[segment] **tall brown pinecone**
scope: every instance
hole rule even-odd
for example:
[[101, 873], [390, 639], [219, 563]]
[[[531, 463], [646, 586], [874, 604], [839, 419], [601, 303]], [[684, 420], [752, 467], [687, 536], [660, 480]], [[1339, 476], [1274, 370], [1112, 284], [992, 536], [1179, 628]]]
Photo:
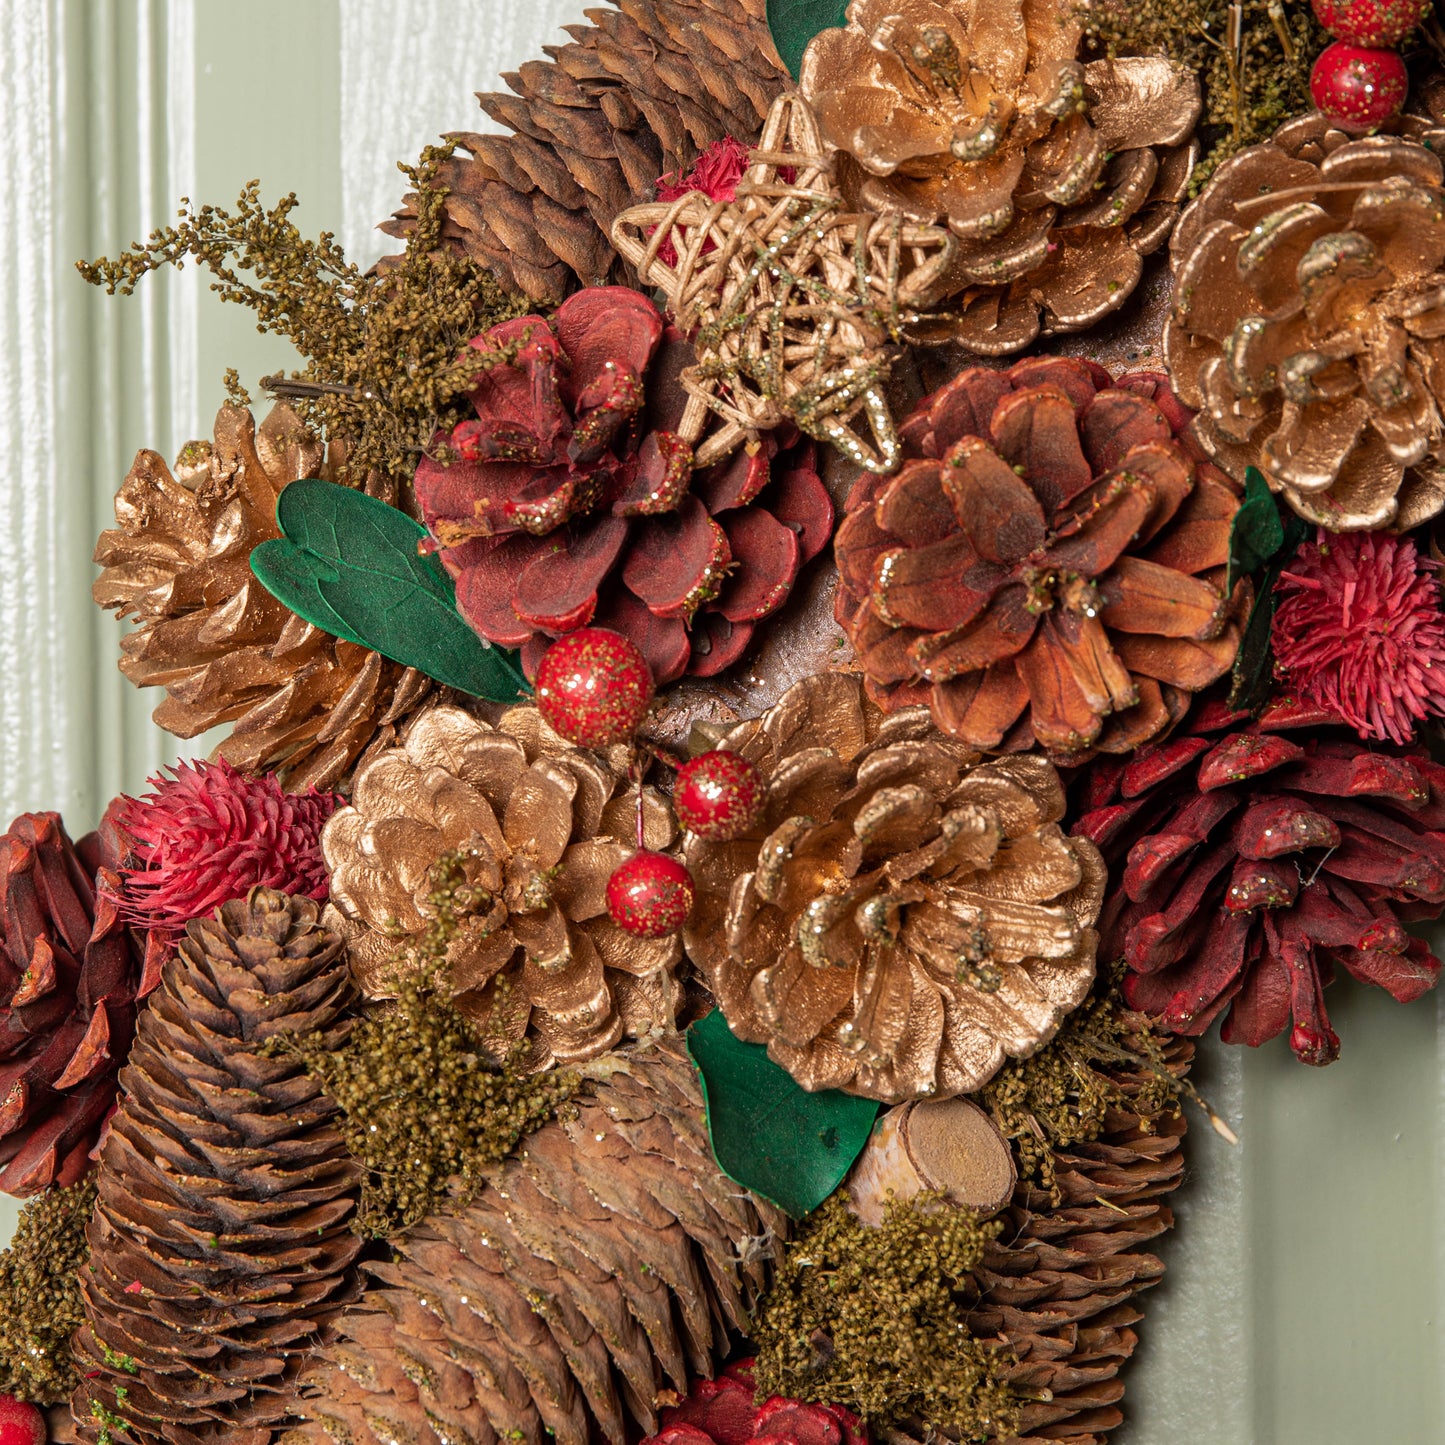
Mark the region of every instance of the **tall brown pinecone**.
[[[1055, 1183], [1063, 1197], [1056, 1204], [1039, 1184], [1020, 1179], [1000, 1237], [991, 1243], [974, 1277], [982, 1296], [967, 1321], [976, 1339], [1005, 1341], [1019, 1361], [1000, 1370], [1003, 1378], [1032, 1401], [1023, 1407], [1020, 1434], [1001, 1445], [1103, 1445], [1124, 1417], [1118, 1405], [1126, 1390], [1119, 1374], [1139, 1343], [1134, 1327], [1144, 1316], [1134, 1297], [1163, 1278], [1164, 1263], [1144, 1247], [1173, 1227], [1174, 1219], [1166, 1200], [1182, 1180], [1185, 1116], [1173, 1107], [1139, 1102], [1136, 1112], [1121, 1105], [1109, 1110], [1101, 1138], [1054, 1151]], [[1132, 1099], [1154, 1090], [1155, 1076], [1145, 1066], [1121, 1062], [1091, 1065]], [[1170, 1073], [1186, 1076], [1194, 1054], [1191, 1042], [1170, 1038], [1164, 1051]]]
[[[631, 204], [650, 199], [659, 176], [686, 169], [707, 146], [729, 134], [747, 144], [758, 133], [772, 101], [788, 82], [767, 27], [764, 0], [610, 0], [619, 8], [587, 10], [588, 23], [565, 26], [572, 43], [546, 48], [550, 61], [532, 61], [502, 78], [515, 94], [480, 93], [482, 109], [512, 135], [454, 134], [459, 151], [438, 177], [446, 188], [444, 238], [532, 299], [558, 301], [579, 284], [628, 279], [607, 235], [612, 220]], [[414, 195], [382, 230], [404, 237], [415, 219]]]
[[330, 456], [287, 406], [274, 406], [258, 430], [248, 410], [227, 404], [217, 415], [213, 442], [189, 442], [172, 472], [155, 451], [140, 451], [116, 498], [117, 527], [100, 535], [93, 559], [105, 569], [92, 587], [96, 603], [140, 624], [122, 641], [121, 671], [137, 686], [162, 686], [169, 694], [153, 714], [157, 725], [184, 739], [229, 721], [234, 727], [218, 751], [238, 768], [281, 771], [292, 790], [332, 786], [347, 774], [369, 746], [391, 741], [397, 724], [432, 690], [430, 680], [364, 648], [322, 632], [284, 608], [253, 576], [248, 560], [255, 545], [279, 535], [275, 520], [276, 497], [291, 480], [339, 471], [339, 456]]
[[104, 860], [99, 835], [91, 834], [73, 844], [57, 813], [22, 814], [0, 838], [0, 1087], [0, 1190], [17, 1196], [76, 1181], [90, 1168], [89, 1156], [116, 1095], [118, 1067], [125, 1059], [135, 1028], [137, 990], [141, 980], [141, 949], [120, 922], [113, 904], [97, 898], [96, 875]]
[[445, 1445], [450, 1442], [586, 1445], [602, 1437], [614, 1445], [656, 1429], [660, 1391], [686, 1392], [689, 1373], [712, 1375], [765, 1283], [771, 1231], [783, 1221], [719, 1173], [708, 1144], [698, 1081], [680, 1040], [675, 1036], [650, 1049], [623, 1057], [570, 1121], [551, 1124], [532, 1135], [482, 1194], [457, 1216], [436, 1216], [398, 1242], [397, 1261], [367, 1266], [378, 1283], [341, 1322], [342, 1342], [327, 1350], [330, 1364], [316, 1373], [309, 1423], [286, 1440], [367, 1445]]
[[233, 1445], [269, 1445], [275, 1429], [295, 1417], [295, 1382], [320, 1331], [360, 1291], [354, 1264], [362, 1242], [350, 1228], [360, 1179], [333, 1123], [335, 1107], [296, 1059], [263, 1054], [262, 1045], [277, 1033], [326, 1031], [339, 1044], [342, 1012], [354, 996], [338, 936], [320, 927], [316, 903], [260, 888], [192, 925], [144, 1014], [122, 1083], [125, 1094], [102, 1153], [97, 1209], [88, 1230], [91, 1262], [81, 1279], [87, 1321], [74, 1340], [83, 1379], [71, 1403], [81, 1441], [120, 1437], [139, 1445], [184, 1445], [218, 1439]]

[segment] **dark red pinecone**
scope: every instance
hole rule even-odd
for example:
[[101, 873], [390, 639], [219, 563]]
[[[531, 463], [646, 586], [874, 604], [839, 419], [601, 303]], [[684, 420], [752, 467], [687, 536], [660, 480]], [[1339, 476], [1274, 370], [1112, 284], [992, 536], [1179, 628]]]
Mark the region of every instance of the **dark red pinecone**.
[[528, 676], [553, 637], [590, 623], [617, 630], [639, 645], [660, 685], [684, 675], [712, 676], [743, 657], [757, 624], [784, 603], [802, 567], [826, 547], [832, 529], [833, 505], [817, 473], [813, 443], [777, 432], [709, 467], [694, 471], [692, 447], [678, 433], [686, 400], [677, 373], [694, 360], [692, 349], [645, 296], [623, 287], [597, 287], [573, 295], [549, 320], [533, 315], [501, 323], [471, 344], [482, 354], [517, 345], [516, 358], [482, 373], [470, 398], [477, 415], [438, 439], [453, 456], [448, 462], [423, 458], [415, 477], [416, 499], [457, 587], [458, 611], [481, 637], [497, 645], [520, 648]]
[[1197, 708], [1183, 730], [1127, 760], [1098, 759], [1082, 774], [1077, 802], [1083, 813], [1072, 830], [1100, 846], [1116, 882], [1100, 919], [1100, 959], [1123, 958], [1130, 971], [1123, 987], [1127, 1001], [1177, 1033], [1199, 1036], [1226, 1007], [1222, 1038], [1256, 1047], [1293, 1024], [1289, 1045], [1303, 1062], [1323, 1065], [1336, 1059], [1340, 1045], [1326, 1015], [1323, 994], [1337, 964], [1361, 982], [1383, 987], [1400, 1002], [1412, 1001], [1434, 986], [1441, 967], [1424, 942], [1405, 933], [1404, 923], [1437, 918], [1445, 905], [1445, 770], [1420, 750], [1365, 745], [1343, 728], [1318, 729], [1297, 742], [1285, 729], [1329, 723], [1329, 717], [1277, 702], [1255, 723], [1215, 699]]
[[116, 1097], [118, 1069], [127, 1055], [134, 1032], [142, 960], [136, 940], [120, 922], [113, 904], [98, 898], [97, 873], [107, 861], [100, 834], [90, 833], [77, 844], [68, 837], [58, 813], [23, 813], [0, 838], [4, 893], [0, 936], [0, 1190], [17, 1196], [76, 1182], [90, 1167], [89, 1155]]

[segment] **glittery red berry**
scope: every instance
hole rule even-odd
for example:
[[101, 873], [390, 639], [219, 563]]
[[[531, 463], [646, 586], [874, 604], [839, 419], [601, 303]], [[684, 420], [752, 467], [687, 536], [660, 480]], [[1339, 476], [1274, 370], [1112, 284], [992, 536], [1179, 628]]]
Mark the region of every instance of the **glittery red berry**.
[[658, 938], [677, 932], [685, 923], [694, 899], [694, 882], [688, 869], [679, 861], [666, 855], [642, 850], [615, 869], [608, 882], [606, 892], [608, 911], [614, 923], [625, 931], [639, 937]]
[[1331, 121], [1342, 129], [1355, 132], [1372, 131], [1399, 112], [1405, 101], [1408, 89], [1408, 76], [1405, 65], [1399, 54], [1393, 50], [1366, 48], [1338, 40], [1326, 48], [1317, 59], [1311, 74], [1311, 95], [1317, 108]]
[[1312, 0], [1313, 10], [1320, 23], [1335, 39], [1366, 47], [1395, 47], [1429, 14], [1430, 0]]
[[579, 746], [598, 748], [629, 740], [646, 714], [654, 693], [653, 677], [644, 656], [635, 644], [615, 631], [599, 628], [584, 628], [565, 635], [549, 647], [538, 664], [535, 677], [536, 704], [545, 719], [559, 735]]
[[693, 758], [677, 771], [674, 793], [674, 810], [684, 827], [708, 842], [725, 842], [741, 836], [756, 819], [764, 804], [765, 785], [761, 774], [755, 765], [738, 753], [715, 749]]
[[20, 1401], [12, 1395], [0, 1393], [0, 1445], [46, 1445], [48, 1430], [44, 1416], [35, 1405]]

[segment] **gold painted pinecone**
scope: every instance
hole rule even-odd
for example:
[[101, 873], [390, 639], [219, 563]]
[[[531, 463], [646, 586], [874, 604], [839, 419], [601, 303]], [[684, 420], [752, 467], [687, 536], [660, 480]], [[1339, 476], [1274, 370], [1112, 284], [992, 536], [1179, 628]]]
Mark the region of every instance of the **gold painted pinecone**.
[[1440, 153], [1445, 131], [1408, 116], [1400, 124], [1406, 134], [1351, 138], [1314, 114], [1283, 126], [1269, 142], [1238, 153], [1223, 165], [1181, 219], [1174, 241], [1175, 302], [1165, 333], [1165, 356], [1177, 392], [1198, 413], [1194, 431], [1219, 465], [1239, 479], [1252, 464], [1304, 519], [1331, 530], [1415, 527], [1445, 509], [1445, 201]]
[[[618, 7], [587, 10], [587, 23], [565, 26], [571, 40], [502, 78], [514, 93], [483, 93], [478, 98], [488, 116], [512, 134], [454, 134], [458, 152], [438, 177], [447, 190], [443, 237], [533, 300], [557, 302], [579, 285], [630, 280], [608, 240], [609, 224], [626, 207], [652, 198], [656, 181], [666, 173], [683, 173], [709, 145], [729, 135], [747, 145], [757, 133], [772, 101], [789, 81], [770, 38], [763, 0], [610, 0]], [[403, 238], [415, 221], [414, 196], [382, 230]]]
[[[351, 805], [331, 816], [321, 840], [332, 881], [326, 920], [347, 937], [353, 972], [369, 997], [388, 997], [406, 963], [397, 946], [426, 928], [434, 912], [435, 866], [444, 853], [461, 852], [471, 904], [447, 955], [456, 1005], [500, 1050], [528, 1037], [534, 1067], [594, 1057], [622, 1039], [673, 1024], [679, 999], [673, 972], [682, 952], [677, 938], [641, 939], [620, 931], [607, 913], [604, 888], [612, 872], [631, 853], [636, 835], [637, 791], [628, 781], [626, 748], [599, 754], [572, 747], [552, 732], [532, 705], [508, 709], [494, 728], [453, 705], [423, 711], [399, 745], [382, 752], [357, 771]], [[654, 788], [643, 789], [645, 847], [664, 850], [677, 834], [670, 808]]]
[[141, 1016], [136, 1042], [120, 1078], [125, 1095], [101, 1154], [98, 1203], [88, 1228], [90, 1259], [80, 1278], [86, 1321], [73, 1341], [81, 1379], [71, 1403], [80, 1441], [127, 1440], [136, 1445], [188, 1445], [224, 1440], [234, 1445], [270, 1445], [274, 1429], [295, 1418], [297, 1378], [333, 1316], [360, 1293], [354, 1265], [363, 1243], [351, 1228], [360, 1176], [334, 1125], [336, 1107], [294, 1057], [262, 1053], [266, 1040], [282, 1033], [322, 1031], [334, 1047], [344, 1036], [343, 1016], [355, 998], [337, 935], [319, 927], [316, 903], [260, 888], [218, 910], [214, 918], [193, 922]]
[[1019, 352], [1039, 335], [1083, 330], [1124, 304], [1140, 279], [1143, 259], [1167, 240], [1197, 151], [1191, 141], [1201, 104], [1197, 76], [1163, 56], [1077, 61], [1085, 7], [1070, 0], [852, 0], [845, 29], [825, 29], [808, 45], [799, 88], [817, 111], [824, 138], [845, 154], [844, 189], [856, 191], [860, 208], [923, 222], [944, 220], [961, 241], [953, 272], [953, 319], [938, 325], [936, 339], [956, 341], [980, 355]]
[[1030, 753], [981, 764], [979, 753], [934, 731], [926, 708], [909, 708], [886, 719], [864, 702], [857, 678], [824, 673], [797, 684], [763, 717], [735, 726], [719, 744], [752, 760], [767, 778], [767, 807], [752, 832], [735, 842], [714, 844], [689, 835], [684, 854], [698, 890], [686, 937], [687, 952], [702, 969], [734, 1033], [767, 1049], [807, 1089], [841, 1088], [890, 1102], [927, 1095], [950, 1096], [981, 1087], [1006, 1060], [1032, 1054], [1086, 996], [1094, 976], [1097, 916], [1106, 875], [1098, 851], [1062, 834], [1064, 799], [1058, 774], [1044, 758]]
[[384, 745], [395, 736], [396, 726], [433, 690], [430, 680], [369, 650], [322, 632], [286, 609], [254, 578], [249, 563], [254, 546], [279, 535], [275, 520], [276, 497], [291, 480], [338, 471], [339, 447], [331, 458], [288, 407], [275, 405], [258, 430], [248, 410], [227, 404], [217, 415], [213, 442], [195, 441], [183, 448], [173, 473], [154, 451], [141, 450], [115, 499], [118, 526], [101, 534], [93, 559], [105, 569], [92, 588], [97, 604], [140, 623], [122, 642], [121, 670], [136, 686], [162, 686], [168, 694], [153, 715], [158, 726], [187, 739], [225, 722], [234, 725], [218, 752], [241, 769], [279, 771], [292, 791], [331, 787], [346, 776], [369, 747]]
[[376, 1283], [340, 1323], [341, 1338], [313, 1376], [308, 1424], [285, 1435], [283, 1445], [446, 1445], [450, 1442], [528, 1445], [617, 1445], [655, 1431], [663, 1390], [686, 1392], [689, 1375], [713, 1376], [766, 1284], [772, 1233], [786, 1221], [722, 1175], [710, 1151], [698, 1079], [679, 1038], [674, 1035], [632, 1055], [622, 1055], [570, 1120], [547, 1125], [529, 1136], [488, 1187], [458, 1214], [437, 1214], [395, 1242], [397, 1259], [367, 1266]]

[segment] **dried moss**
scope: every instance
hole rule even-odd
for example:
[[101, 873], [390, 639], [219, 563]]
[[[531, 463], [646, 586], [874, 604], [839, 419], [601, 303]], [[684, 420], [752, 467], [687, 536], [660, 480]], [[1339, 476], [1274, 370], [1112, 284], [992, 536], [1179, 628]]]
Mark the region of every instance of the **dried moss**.
[[556, 1070], [530, 1075], [522, 1070], [526, 1044], [500, 1060], [487, 1051], [470, 1023], [452, 1006], [444, 979], [447, 949], [470, 903], [460, 855], [448, 854], [437, 864], [435, 890], [429, 898], [436, 915], [425, 932], [398, 952], [406, 978], [396, 1000], [361, 1020], [340, 1049], [327, 1050], [321, 1034], [275, 1040], [268, 1047], [297, 1055], [343, 1110], [342, 1138], [366, 1170], [355, 1228], [371, 1237], [386, 1237], [408, 1228], [449, 1200], [464, 1199], [484, 1181], [484, 1170], [505, 1158], [521, 1138], [546, 1122], [575, 1094], [581, 1080], [574, 1072]]
[[942, 1204], [940, 1196], [924, 1194], [906, 1203], [890, 1202], [880, 1228], [864, 1227], [836, 1195], [814, 1213], [784, 1249], [772, 1289], [759, 1309], [751, 1334], [758, 1350], [754, 1374], [760, 1398], [776, 1393], [849, 1407], [871, 1425], [896, 1426], [916, 1421], [964, 1440], [1006, 1439], [1017, 1432], [1019, 1400], [997, 1373], [1010, 1356], [973, 1338], [966, 1323], [972, 1285], [969, 1277], [1002, 1225], [980, 1223], [974, 1213]]
[[44, 1406], [68, 1400], [80, 1380], [69, 1346], [69, 1337], [83, 1320], [78, 1273], [89, 1257], [84, 1233], [96, 1199], [96, 1185], [88, 1179], [68, 1187], [51, 1189], [25, 1202], [10, 1246], [0, 1253], [0, 1391]]
[[[85, 280], [128, 296], [145, 274], [192, 259], [214, 275], [212, 291], [255, 312], [258, 330], [286, 336], [309, 362], [289, 380], [269, 378], [270, 390], [287, 398], [316, 431], [347, 441], [357, 483], [373, 468], [395, 479], [409, 477], [438, 429], [448, 429], [467, 412], [461, 401], [485, 364], [495, 364], [505, 353], [484, 364], [476, 351], [465, 354], [467, 342], [497, 321], [527, 313], [528, 303], [504, 292], [492, 275], [452, 248], [439, 246], [445, 191], [436, 178], [449, 149], [431, 147], [416, 167], [399, 166], [417, 191], [418, 219], [401, 258], [366, 274], [349, 262], [330, 232], [313, 241], [304, 237], [289, 215], [298, 203], [293, 193], [268, 209], [261, 201], [259, 180], [245, 186], [233, 211], [183, 200], [176, 225], [160, 228], [115, 258], [76, 263]], [[233, 371], [226, 380], [234, 400], [243, 397]]]
[[[1055, 1151], [1101, 1138], [1111, 1109], [1126, 1109], [1147, 1119], [1167, 1111], [1177, 1115], [1186, 1085], [1169, 1071], [1162, 1038], [1145, 1018], [1127, 1008], [1112, 982], [1068, 1019], [1051, 1043], [1028, 1059], [1009, 1062], [977, 1096], [1005, 1137], [1012, 1140], [1021, 1178], [1036, 1181], [1056, 1206], [1063, 1200], [1055, 1176]], [[1112, 1075], [1095, 1066], [1103, 1064], [1122, 1065], [1149, 1075], [1143, 1087], [1126, 1091]]]
[[1164, 53], [1200, 75], [1204, 102], [1201, 130], [1202, 155], [1191, 179], [1191, 194], [1196, 194], [1220, 163], [1239, 150], [1265, 140], [1282, 122], [1312, 109], [1308, 79], [1315, 59], [1331, 39], [1315, 19], [1309, 0], [1241, 0], [1238, 48], [1229, 44], [1231, 0], [1088, 0], [1081, 5], [1090, 51], [1108, 56]]

